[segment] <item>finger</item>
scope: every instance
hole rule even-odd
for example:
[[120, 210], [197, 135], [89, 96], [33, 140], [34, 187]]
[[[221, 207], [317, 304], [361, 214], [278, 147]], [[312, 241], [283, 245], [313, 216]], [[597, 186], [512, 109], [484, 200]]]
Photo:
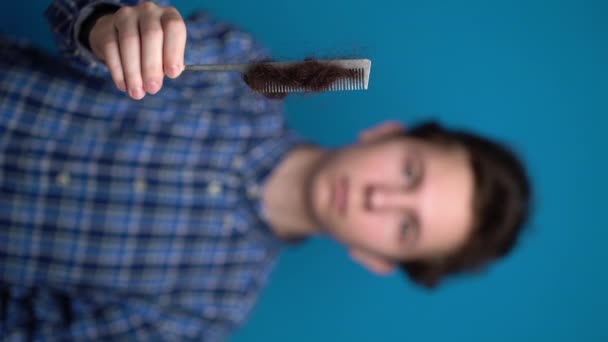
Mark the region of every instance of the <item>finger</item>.
[[175, 78], [179, 76], [183, 70], [184, 66], [184, 55], [187, 35], [185, 23], [178, 11], [174, 8], [166, 8], [161, 18], [161, 21], [164, 33], [163, 58], [164, 69], [165, 73], [168, 77]]
[[141, 69], [143, 80], [144, 90], [152, 94], [158, 92], [162, 86], [163, 74], [163, 30], [158, 15], [151, 14], [146, 16], [140, 20], [141, 54]]
[[123, 72], [121, 62], [118, 41], [118, 36], [115, 28], [113, 19], [109, 16], [106, 16], [99, 19], [94, 29], [90, 33], [90, 37], [91, 49], [95, 56], [105, 63], [117, 88], [122, 91], [126, 91]]
[[145, 93], [142, 86], [140, 51], [140, 43], [139, 30], [137, 22], [138, 18], [134, 10], [128, 7], [123, 7], [117, 12], [116, 25], [118, 32], [119, 46], [123, 71], [128, 92], [131, 97], [138, 100], [144, 97]]
[[119, 47], [118, 42], [118, 35], [116, 31], [112, 28], [113, 33], [110, 34], [114, 37], [110, 39], [104, 44], [102, 55], [103, 53], [103, 58], [114, 82], [119, 90], [126, 92], [126, 87], [125, 80], [122, 67]]

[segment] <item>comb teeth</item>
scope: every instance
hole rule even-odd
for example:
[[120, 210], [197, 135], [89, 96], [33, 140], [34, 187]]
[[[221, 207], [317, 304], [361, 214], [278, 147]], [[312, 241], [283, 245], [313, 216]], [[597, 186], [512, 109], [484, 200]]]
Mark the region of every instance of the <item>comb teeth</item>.
[[[348, 68], [354, 73], [354, 77], [341, 78], [336, 80], [328, 87], [320, 90], [323, 91], [332, 91], [355, 90], [363, 90], [367, 89], [367, 86], [365, 78], [365, 68]], [[283, 85], [275, 82], [268, 82], [260, 91], [264, 93], [279, 93], [302, 92], [312, 92], [313, 90], [302, 87], [296, 87]]]

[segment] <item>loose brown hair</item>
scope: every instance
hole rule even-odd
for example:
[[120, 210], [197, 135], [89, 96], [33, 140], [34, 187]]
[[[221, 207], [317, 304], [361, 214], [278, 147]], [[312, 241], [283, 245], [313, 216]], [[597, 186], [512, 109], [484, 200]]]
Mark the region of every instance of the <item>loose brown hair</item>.
[[266, 61], [253, 64], [243, 76], [245, 83], [253, 90], [261, 93], [268, 98], [275, 99], [281, 99], [287, 96], [287, 93], [278, 92], [276, 93], [267, 93], [263, 91], [270, 82], [283, 86], [306, 89], [305, 90], [311, 92], [321, 92], [326, 90], [336, 81], [340, 79], [347, 79], [356, 77], [356, 73], [352, 70], [329, 63], [325, 63], [309, 58], [302, 62], [293, 63], [283, 67], [273, 66]]
[[427, 288], [436, 287], [446, 276], [481, 271], [490, 263], [509, 254], [516, 244], [530, 213], [531, 191], [529, 181], [523, 164], [515, 154], [505, 146], [471, 133], [446, 129], [434, 122], [427, 122], [408, 131], [407, 136], [438, 144], [446, 147], [457, 146], [463, 147], [467, 151], [474, 178], [473, 216], [474, 220], [471, 235], [461, 248], [450, 255], [431, 260], [420, 260], [404, 262], [400, 265], [402, 269], [414, 282]]

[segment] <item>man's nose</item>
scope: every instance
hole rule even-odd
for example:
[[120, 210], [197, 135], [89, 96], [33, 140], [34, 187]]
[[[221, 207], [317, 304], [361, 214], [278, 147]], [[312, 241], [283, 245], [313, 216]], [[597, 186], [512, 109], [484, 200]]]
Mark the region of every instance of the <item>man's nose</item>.
[[411, 204], [413, 199], [411, 194], [409, 194], [401, 187], [377, 185], [368, 185], [365, 191], [366, 207], [369, 210], [399, 209], [406, 207]]

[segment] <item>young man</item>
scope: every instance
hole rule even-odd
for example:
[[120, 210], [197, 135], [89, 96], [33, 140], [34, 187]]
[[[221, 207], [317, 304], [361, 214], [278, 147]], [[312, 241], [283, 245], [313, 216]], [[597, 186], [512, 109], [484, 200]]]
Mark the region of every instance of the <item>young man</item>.
[[477, 269], [511, 251], [528, 214], [529, 188], [523, 167], [516, 157], [502, 146], [470, 134], [447, 130], [433, 123], [406, 131], [397, 123], [385, 123], [363, 132], [356, 144], [333, 151], [304, 141], [284, 125], [280, 103], [251, 92], [238, 74], [182, 73], [184, 63], [235, 63], [262, 59], [266, 53], [247, 35], [200, 12], [184, 22], [175, 8], [115, 1], [116, 6], [88, 1], [62, 0], [53, 2], [47, 13], [66, 59], [54, 58], [23, 43], [4, 38], [0, 42], [0, 222], [0, 336], [7, 339], [92, 340], [222, 340], [246, 318], [284, 243], [324, 233], [347, 245], [353, 258], [374, 272], [384, 274], [400, 266], [415, 282], [432, 288], [446, 275]]

